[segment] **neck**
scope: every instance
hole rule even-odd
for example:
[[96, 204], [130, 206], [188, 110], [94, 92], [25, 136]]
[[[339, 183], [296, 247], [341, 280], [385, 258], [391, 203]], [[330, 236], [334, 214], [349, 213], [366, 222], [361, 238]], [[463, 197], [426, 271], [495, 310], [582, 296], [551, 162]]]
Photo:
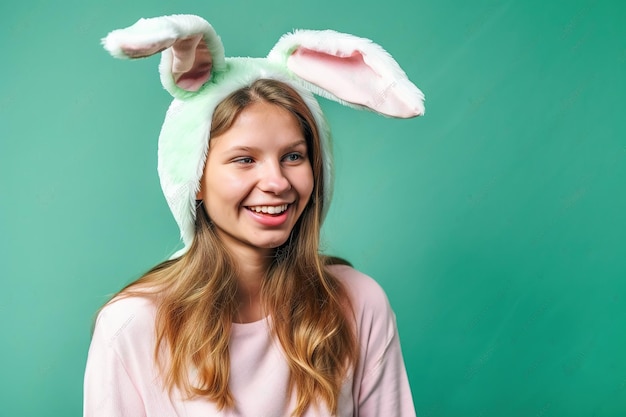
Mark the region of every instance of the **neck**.
[[261, 288], [273, 255], [273, 250], [269, 250], [261, 251], [255, 248], [237, 246], [229, 248], [235, 261], [237, 269], [237, 279], [238, 289], [237, 298], [239, 302], [239, 307], [236, 321], [242, 323], [251, 322], [261, 320], [264, 316], [261, 300]]

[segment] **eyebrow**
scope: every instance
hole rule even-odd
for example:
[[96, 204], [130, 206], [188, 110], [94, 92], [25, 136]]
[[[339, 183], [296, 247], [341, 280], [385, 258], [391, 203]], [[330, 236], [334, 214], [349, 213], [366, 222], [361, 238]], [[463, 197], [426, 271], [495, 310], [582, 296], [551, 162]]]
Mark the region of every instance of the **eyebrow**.
[[[249, 152], [254, 151], [259, 149], [253, 146], [235, 146], [229, 149], [225, 152], [234, 152], [238, 151]], [[293, 142], [283, 147], [283, 150], [296, 148], [297, 147], [302, 145], [307, 146], [306, 140], [302, 139]]]

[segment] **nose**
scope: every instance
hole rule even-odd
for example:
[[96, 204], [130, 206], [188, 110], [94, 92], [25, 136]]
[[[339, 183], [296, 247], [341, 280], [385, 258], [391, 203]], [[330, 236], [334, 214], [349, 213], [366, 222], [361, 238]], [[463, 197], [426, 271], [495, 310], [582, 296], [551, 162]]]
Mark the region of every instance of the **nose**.
[[279, 195], [291, 189], [291, 185], [283, 170], [283, 168], [279, 162], [265, 162], [260, 172], [260, 176], [258, 184], [259, 188], [263, 191]]

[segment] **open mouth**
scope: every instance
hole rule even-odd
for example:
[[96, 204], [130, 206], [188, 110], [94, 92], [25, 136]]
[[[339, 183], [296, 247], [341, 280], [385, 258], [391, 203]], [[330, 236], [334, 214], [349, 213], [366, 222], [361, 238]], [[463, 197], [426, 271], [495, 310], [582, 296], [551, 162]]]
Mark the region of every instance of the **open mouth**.
[[271, 206], [251, 206], [245, 207], [249, 210], [256, 213], [267, 215], [279, 215], [283, 213], [287, 210], [289, 204], [281, 204], [283, 205]]

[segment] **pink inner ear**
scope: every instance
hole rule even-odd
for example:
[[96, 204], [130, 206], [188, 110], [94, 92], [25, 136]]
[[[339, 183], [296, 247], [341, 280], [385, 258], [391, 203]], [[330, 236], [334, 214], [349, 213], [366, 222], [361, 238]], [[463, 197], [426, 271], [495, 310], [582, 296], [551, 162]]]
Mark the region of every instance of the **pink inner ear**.
[[405, 76], [392, 73], [388, 74], [379, 74], [370, 66], [366, 63], [362, 52], [356, 50], [337, 56], [299, 46], [287, 60], [287, 66], [296, 75], [330, 93], [336, 97], [346, 102], [363, 106], [381, 114], [394, 117], [413, 117], [423, 114], [422, 95], [416, 87], [406, 89], [408, 81], [404, 84]]
[[177, 40], [172, 46], [172, 54], [173, 58], [172, 65], [172, 75], [176, 84], [181, 88], [188, 91], [196, 91], [211, 77], [212, 63], [212, 57], [201, 34], [187, 38]]
[[375, 97], [383, 80], [376, 72], [364, 62], [363, 55], [358, 51], [354, 51], [348, 56], [337, 56], [305, 48], [299, 46], [288, 59], [288, 68], [305, 80], [323, 88], [337, 97], [348, 102], [371, 107], [373, 97]]
[[123, 43], [120, 47], [124, 55], [130, 58], [141, 58], [150, 56], [162, 51], [171, 46], [172, 41], [168, 39], [148, 44], [135, 45], [133, 44], [128, 45]]

